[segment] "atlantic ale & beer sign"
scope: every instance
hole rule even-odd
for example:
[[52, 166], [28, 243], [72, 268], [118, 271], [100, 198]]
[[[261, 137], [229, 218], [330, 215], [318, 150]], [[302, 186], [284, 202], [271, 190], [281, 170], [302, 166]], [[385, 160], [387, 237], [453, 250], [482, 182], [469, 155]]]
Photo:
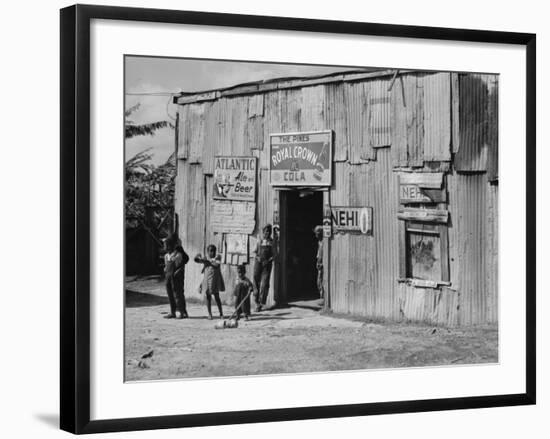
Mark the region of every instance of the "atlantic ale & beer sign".
[[330, 186], [332, 171], [332, 131], [320, 131], [318, 132], [310, 132], [275, 134], [270, 134], [270, 154], [269, 167], [271, 184], [275, 186]]
[[215, 156], [213, 199], [222, 200], [247, 201], [251, 202], [255, 201], [256, 187], [256, 157], [251, 157]]

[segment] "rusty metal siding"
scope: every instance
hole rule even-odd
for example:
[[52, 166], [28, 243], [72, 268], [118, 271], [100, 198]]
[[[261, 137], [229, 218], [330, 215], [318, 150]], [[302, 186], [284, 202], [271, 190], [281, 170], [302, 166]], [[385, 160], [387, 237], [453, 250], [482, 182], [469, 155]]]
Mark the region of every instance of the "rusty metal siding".
[[488, 129], [489, 125], [489, 89], [495, 79], [495, 75], [467, 74], [459, 74], [459, 143], [458, 150], [455, 156], [455, 167], [458, 171], [471, 172], [481, 172], [486, 171], [489, 138], [491, 134]]
[[212, 175], [214, 171], [214, 157], [220, 148], [219, 144], [220, 138], [219, 134], [220, 106], [218, 102], [204, 102], [205, 110], [204, 144], [202, 150], [202, 157], [203, 173], [207, 175]]
[[392, 143], [391, 148], [393, 165], [396, 167], [404, 167], [408, 166], [407, 126], [406, 111], [405, 81], [403, 75], [401, 75], [396, 78], [391, 91], [391, 95], [392, 127]]
[[[175, 199], [175, 211], [178, 215], [179, 219], [179, 235], [185, 250], [192, 259], [198, 253], [204, 254], [205, 246], [205, 241], [206, 207], [204, 201], [204, 195], [205, 191], [202, 167], [200, 164], [190, 164], [188, 161], [178, 160], [178, 169]], [[200, 297], [198, 294], [198, 287], [202, 279], [201, 266], [191, 261], [186, 268], [186, 295], [192, 297]]]
[[486, 220], [485, 261], [487, 268], [487, 273], [485, 281], [485, 293], [487, 297], [487, 307], [485, 317], [486, 323], [498, 323], [498, 316], [499, 268], [498, 248], [499, 220], [498, 210], [499, 206], [498, 189], [498, 185], [491, 184], [486, 186], [487, 191], [486, 200]]
[[189, 152], [189, 163], [202, 163], [202, 150], [204, 145], [205, 123], [205, 112], [206, 106], [203, 104], [191, 104], [189, 110], [188, 116], [190, 121], [186, 126], [186, 140], [188, 144], [187, 148]]
[[297, 132], [301, 130], [301, 123], [303, 107], [302, 103], [303, 93], [302, 89], [289, 89], [279, 91], [279, 99], [281, 122], [281, 126], [282, 130], [279, 132]]
[[229, 107], [230, 119], [229, 137], [230, 151], [230, 155], [240, 156], [248, 154], [251, 151], [246, 151], [245, 144], [245, 136], [248, 117], [248, 96], [232, 97], [227, 102]]
[[[486, 174], [469, 175], [452, 173], [445, 176], [449, 202], [437, 206], [450, 211], [449, 236], [449, 258], [451, 286], [435, 289], [417, 287], [398, 281], [399, 244], [398, 239], [398, 174], [394, 167], [418, 167], [448, 170], [455, 135], [462, 146], [464, 122], [458, 132], [453, 134], [451, 80], [449, 74], [402, 73], [394, 83], [386, 114], [375, 119], [371, 107], [385, 103], [378, 100], [390, 80], [379, 81], [374, 85], [369, 82], [337, 82], [300, 88], [268, 91], [262, 94], [225, 97], [199, 103], [182, 105], [178, 113], [178, 171], [176, 187], [176, 210], [180, 218], [180, 236], [190, 256], [203, 251], [207, 243], [221, 244], [221, 234], [214, 234], [205, 228], [210, 218], [209, 198], [212, 188], [213, 156], [218, 155], [254, 155], [259, 157], [255, 235], [264, 224], [273, 222], [275, 191], [269, 183], [269, 133], [330, 129], [334, 131], [334, 169], [330, 200], [332, 206], [373, 206], [373, 236], [336, 234], [331, 239], [329, 274], [331, 308], [336, 312], [357, 314], [376, 319], [408, 320], [450, 325], [496, 322], [498, 318], [498, 186], [488, 183]], [[192, 262], [187, 270], [190, 296], [194, 296], [201, 278], [199, 265]], [[387, 142], [387, 131], [373, 129], [385, 126], [388, 117], [391, 122], [391, 148], [376, 148]], [[496, 129], [485, 137], [489, 145], [499, 145]], [[234, 278], [233, 267], [224, 267], [228, 289]], [[498, 113], [496, 99], [487, 111], [494, 118]], [[272, 279], [269, 300], [273, 301], [273, 290], [278, 282]], [[477, 137], [466, 131], [466, 139]], [[470, 151], [466, 145], [463, 155]]]
[[391, 145], [391, 132], [392, 122], [390, 96], [388, 89], [390, 81], [386, 79], [378, 79], [370, 81], [369, 106], [369, 126], [368, 124], [370, 146], [373, 148], [382, 147]]
[[437, 73], [424, 76], [424, 161], [450, 161], [451, 157], [451, 86], [450, 73]]
[[371, 147], [368, 135], [368, 97], [369, 87], [368, 83], [357, 82], [359, 83], [343, 83], [344, 93], [344, 98], [346, 105], [346, 115], [349, 155], [349, 162], [353, 164], [359, 164], [366, 160], [371, 160], [375, 159], [375, 150]]
[[495, 322], [498, 314], [498, 259], [497, 255], [498, 243], [498, 187], [489, 184], [484, 174], [453, 174], [447, 176], [451, 217], [451, 223], [449, 229], [449, 240], [451, 264], [451, 279], [453, 288], [461, 292], [460, 324], [466, 325]]
[[398, 277], [396, 261], [398, 260], [397, 221], [397, 174], [392, 171], [391, 153], [389, 149], [378, 150], [378, 160], [358, 165], [343, 163], [336, 163], [335, 177], [336, 181], [331, 191], [331, 205], [336, 206], [373, 206], [373, 236], [343, 234], [335, 234], [331, 242], [330, 285], [332, 309], [336, 312], [357, 314], [374, 318], [398, 318], [398, 309], [395, 291]]
[[[248, 116], [245, 134], [245, 150], [252, 152], [255, 150], [262, 150], [264, 146], [264, 115], [263, 117], [264, 110], [263, 106], [264, 100], [262, 94], [261, 105], [256, 100], [252, 102], [249, 101]], [[262, 114], [259, 114], [260, 110]]]
[[499, 142], [498, 137], [498, 124], [499, 120], [498, 113], [499, 91], [498, 83], [499, 77], [495, 75], [488, 77], [489, 92], [488, 99], [488, 112], [487, 117], [488, 121], [487, 134], [488, 155], [487, 160], [487, 171], [489, 181], [493, 182], [498, 180], [498, 156], [499, 158], [498, 149]]
[[331, 128], [334, 132], [334, 137], [333, 158], [335, 162], [347, 161], [349, 148], [348, 143], [348, 139], [346, 117], [346, 104], [344, 98], [344, 88], [343, 84], [326, 84], [324, 93], [325, 99], [325, 106], [324, 110], [325, 122], [325, 127]]
[[423, 76], [418, 74], [405, 74], [399, 76], [392, 89], [391, 98], [391, 102], [393, 126], [393, 135], [392, 150], [394, 166], [399, 167], [422, 167], [424, 160], [424, 99]]
[[259, 155], [259, 161], [260, 169], [264, 169], [267, 170], [269, 166], [270, 154], [269, 148], [270, 142], [270, 134], [275, 133], [279, 133], [283, 131], [281, 117], [281, 107], [280, 103], [283, 92], [275, 91], [273, 92], [265, 93], [264, 104], [265, 102], [264, 111], [264, 120], [263, 147]]
[[301, 123], [301, 131], [318, 131], [326, 128], [325, 123], [324, 109], [325, 105], [325, 86], [321, 85], [303, 88], [302, 90], [302, 100]]
[[379, 149], [377, 153], [377, 160], [374, 167], [373, 178], [369, 185], [373, 193], [373, 224], [374, 250], [376, 254], [374, 271], [377, 278], [375, 283], [378, 296], [375, 305], [376, 317], [391, 318], [398, 318], [398, 310], [396, 293], [397, 281], [399, 277], [398, 268], [399, 252], [397, 211], [398, 207], [398, 173], [392, 172], [392, 158], [390, 149]]

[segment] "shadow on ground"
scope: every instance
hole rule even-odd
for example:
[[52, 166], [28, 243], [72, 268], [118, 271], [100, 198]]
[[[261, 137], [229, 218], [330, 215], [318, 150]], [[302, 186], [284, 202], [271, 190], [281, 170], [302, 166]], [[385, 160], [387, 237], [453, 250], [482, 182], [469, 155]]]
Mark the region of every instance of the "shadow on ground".
[[159, 296], [151, 294], [144, 293], [140, 293], [127, 289], [125, 296], [126, 301], [125, 304], [127, 308], [149, 307], [150, 306], [166, 305], [169, 303], [167, 297]]

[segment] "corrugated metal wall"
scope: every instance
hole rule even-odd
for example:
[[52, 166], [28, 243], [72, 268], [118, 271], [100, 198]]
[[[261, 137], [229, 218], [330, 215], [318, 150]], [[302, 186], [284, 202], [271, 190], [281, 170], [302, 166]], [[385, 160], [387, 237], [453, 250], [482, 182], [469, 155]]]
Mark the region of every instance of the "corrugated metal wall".
[[[179, 112], [178, 129], [178, 174], [176, 188], [176, 211], [180, 217], [180, 236], [190, 256], [203, 251], [209, 242], [219, 245], [221, 236], [209, 232], [209, 204], [215, 155], [256, 155], [259, 159], [256, 234], [262, 225], [273, 222], [274, 191], [268, 182], [269, 133], [330, 129], [334, 131], [334, 170], [330, 199], [333, 206], [373, 206], [373, 235], [335, 234], [331, 240], [330, 287], [331, 307], [334, 312], [357, 314], [377, 319], [418, 320], [448, 325], [496, 322], [498, 317], [498, 186], [489, 183], [486, 170], [487, 146], [479, 147], [479, 132], [477, 115], [464, 116], [455, 112], [471, 108], [483, 93], [473, 94], [473, 100], [463, 96], [472, 94], [473, 82], [460, 75], [459, 81], [460, 99], [454, 105], [452, 75], [448, 73], [410, 73], [399, 75], [392, 84], [391, 77], [357, 82], [340, 82], [304, 87], [268, 91], [262, 94], [224, 97], [212, 101], [182, 105]], [[399, 281], [398, 170], [409, 169], [418, 172], [452, 169], [451, 162], [454, 151], [461, 159], [459, 168], [445, 176], [449, 202], [436, 207], [450, 210], [449, 255], [451, 286], [436, 288], [421, 288]], [[201, 277], [200, 266], [191, 262], [187, 271], [187, 294], [194, 296]], [[456, 145], [452, 133], [454, 119], [460, 120], [460, 144]], [[228, 287], [234, 282], [234, 267], [225, 266], [224, 273]], [[494, 147], [499, 137], [493, 129], [488, 137]], [[494, 101], [489, 108], [493, 119], [498, 112]]]

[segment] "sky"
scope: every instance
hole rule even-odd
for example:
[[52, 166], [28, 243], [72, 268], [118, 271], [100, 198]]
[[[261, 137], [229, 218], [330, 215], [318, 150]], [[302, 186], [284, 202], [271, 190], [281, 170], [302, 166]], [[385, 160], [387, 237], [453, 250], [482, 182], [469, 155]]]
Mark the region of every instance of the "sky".
[[[139, 103], [141, 107], [128, 118], [137, 123], [146, 123], [164, 120], [172, 120], [175, 116], [176, 108], [169, 93], [190, 92], [221, 88], [247, 82], [283, 77], [320, 75], [340, 71], [358, 69], [351, 67], [317, 66], [225, 61], [173, 58], [143, 57], [129, 57], [125, 59], [126, 64], [125, 77], [126, 95], [125, 108], [127, 109]], [[126, 159], [148, 148], [153, 155], [152, 161], [156, 164], [164, 163], [174, 150], [174, 131], [168, 127], [157, 131], [154, 136], [141, 136], [126, 140]], [[140, 93], [164, 93], [160, 96], [136, 95]]]

